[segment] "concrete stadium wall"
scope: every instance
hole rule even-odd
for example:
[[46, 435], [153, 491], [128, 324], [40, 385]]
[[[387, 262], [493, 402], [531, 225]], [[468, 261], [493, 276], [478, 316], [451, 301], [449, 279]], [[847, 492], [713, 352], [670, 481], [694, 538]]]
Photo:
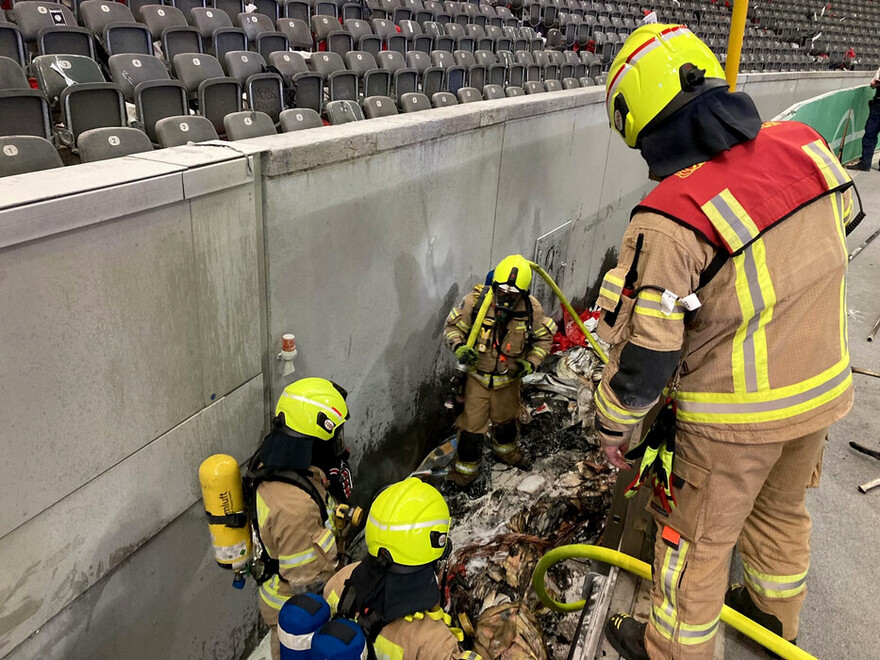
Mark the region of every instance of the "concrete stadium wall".
[[[0, 637], [0, 658], [239, 658], [256, 632], [254, 588], [237, 593], [211, 559], [198, 497], [197, 466], [209, 454], [222, 450], [242, 460], [257, 446], [273, 401], [286, 383], [276, 359], [282, 332], [296, 333], [299, 353], [295, 377], [324, 374], [351, 390], [348, 432], [364, 500], [376, 486], [405, 475], [452, 423], [441, 407], [450, 361], [439, 342], [447, 310], [502, 257], [514, 251], [533, 256], [536, 239], [570, 222], [560, 253], [563, 290], [577, 302], [591, 301], [600, 275], [612, 263], [631, 208], [651, 189], [641, 157], [610, 136], [600, 88], [489, 102], [225, 145], [185, 147], [57, 171], [0, 179], [0, 440], [5, 459], [0, 469]], [[753, 95], [766, 120], [804, 98], [861, 82], [862, 75], [806, 74], [745, 74], [740, 88]]]

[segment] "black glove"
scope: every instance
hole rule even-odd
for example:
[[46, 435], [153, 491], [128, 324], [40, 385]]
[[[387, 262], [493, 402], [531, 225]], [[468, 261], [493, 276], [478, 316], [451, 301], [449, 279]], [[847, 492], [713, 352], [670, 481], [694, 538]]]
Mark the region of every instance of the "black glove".
[[332, 467], [328, 472], [328, 477], [330, 484], [328, 489], [331, 495], [339, 502], [347, 501], [351, 496], [353, 488], [353, 478], [349, 464], [345, 460], [341, 460], [338, 466]]

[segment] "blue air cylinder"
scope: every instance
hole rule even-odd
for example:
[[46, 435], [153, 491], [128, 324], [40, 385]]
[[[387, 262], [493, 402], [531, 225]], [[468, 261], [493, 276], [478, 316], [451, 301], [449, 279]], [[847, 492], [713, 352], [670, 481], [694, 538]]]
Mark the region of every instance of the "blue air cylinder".
[[329, 621], [331, 614], [329, 604], [319, 595], [308, 593], [294, 596], [287, 600], [279, 612], [278, 625], [278, 634], [280, 645], [280, 654], [281, 660], [308, 660], [310, 656], [310, 649], [313, 636], [323, 625]]
[[362, 629], [356, 622], [346, 619], [334, 619], [325, 624], [313, 635], [312, 642], [310, 660], [364, 660], [368, 657], [366, 637]]

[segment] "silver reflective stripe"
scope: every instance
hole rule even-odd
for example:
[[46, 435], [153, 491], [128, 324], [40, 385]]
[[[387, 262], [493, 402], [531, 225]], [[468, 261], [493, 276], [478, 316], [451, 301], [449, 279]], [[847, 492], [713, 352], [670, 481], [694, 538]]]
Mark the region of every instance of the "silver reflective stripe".
[[748, 284], [749, 293], [754, 311], [752, 317], [749, 319], [743, 345], [744, 367], [747, 392], [758, 392], [758, 380], [756, 363], [755, 334], [759, 327], [761, 313], [765, 310], [766, 305], [759, 281], [753, 246], [749, 246], [742, 254], [743, 266]]
[[516, 442], [505, 444], [498, 444], [493, 441], [493, 449], [496, 453], [501, 454], [505, 454], [510, 453], [516, 450], [517, 446]]
[[679, 637], [692, 638], [708, 638], [715, 634], [721, 619], [717, 619], [712, 623], [706, 624], [705, 627], [699, 626], [692, 626], [693, 629], [685, 629], [684, 626], [680, 627], [678, 635]]
[[[424, 522], [414, 523], [402, 525], [390, 525], [379, 522], [371, 513], [368, 518], [372, 524], [380, 529], [390, 531], [407, 531], [430, 528], [438, 526], [449, 526], [451, 521], [447, 518]], [[459, 463], [456, 463], [457, 470]]]
[[[740, 240], [742, 245], [746, 245], [756, 237], [741, 220], [720, 193], [710, 200], [710, 202], [728, 224]], [[724, 233], [719, 229], [723, 237]]]
[[670, 616], [674, 616], [673, 593], [673, 589], [675, 588], [674, 579], [678, 569], [678, 565], [681, 559], [681, 553], [679, 549], [669, 550], [670, 554], [668, 567], [663, 576], [663, 588], [666, 605], [664, 609], [665, 613]]
[[660, 609], [654, 606], [651, 616], [652, 623], [659, 629], [661, 629], [666, 632], [666, 635], [670, 640], [674, 634], [674, 626], [662, 619], [657, 613], [661, 611]]
[[846, 381], [851, 375], [851, 368], [848, 364], [845, 369], [833, 378], [803, 392], [778, 399], [752, 402], [713, 403], [687, 400], [679, 397], [678, 406], [681, 412], [711, 414], [749, 414], [769, 412], [783, 409], [807, 402], [828, 392]]
[[839, 186], [845, 183], [850, 179], [848, 179], [838, 163], [834, 160], [821, 148], [815, 143], [810, 143], [803, 146], [823, 161]]
[[279, 624], [277, 631], [278, 637], [281, 647], [294, 651], [308, 651], [311, 647], [312, 638], [314, 633], [297, 635], [284, 631]]

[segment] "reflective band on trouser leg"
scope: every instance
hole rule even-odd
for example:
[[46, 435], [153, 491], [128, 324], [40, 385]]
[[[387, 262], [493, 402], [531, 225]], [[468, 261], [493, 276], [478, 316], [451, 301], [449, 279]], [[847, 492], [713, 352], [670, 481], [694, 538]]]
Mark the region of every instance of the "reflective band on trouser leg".
[[835, 156], [828, 149], [822, 140], [818, 140], [802, 146], [802, 148], [813, 160], [819, 168], [825, 178], [826, 184], [829, 190], [840, 186], [851, 181], [851, 178]]
[[743, 321], [734, 335], [732, 361], [734, 388], [736, 393], [765, 391], [770, 389], [768, 355], [765, 328], [772, 319], [776, 297], [767, 266], [764, 239], [757, 239], [740, 254], [733, 258], [736, 274], [735, 286]]
[[698, 645], [710, 641], [716, 634], [720, 621], [720, 614], [712, 621], [705, 624], [691, 624], [679, 623], [678, 642], [684, 645]]
[[468, 475], [477, 473], [479, 470], [479, 463], [464, 462], [456, 460], [454, 463], [454, 469], [458, 472], [462, 474], [468, 474]]
[[664, 598], [660, 606], [654, 605], [651, 612], [650, 621], [662, 636], [671, 641], [673, 640], [678, 617], [677, 606], [677, 593], [679, 581], [689, 547], [689, 543], [685, 539], [680, 539], [678, 548], [668, 548], [664, 557], [660, 578], [661, 585]]
[[806, 588], [806, 582], [807, 570], [800, 574], [775, 576], [758, 572], [743, 561], [744, 573], [746, 584], [757, 593], [767, 598], [776, 599], [790, 598], [803, 592]]
[[604, 417], [619, 424], [628, 425], [633, 425], [637, 424], [644, 418], [648, 411], [637, 413], [633, 413], [611, 403], [605, 390], [604, 380], [596, 390], [595, 402], [598, 410]]
[[727, 188], [704, 204], [701, 208], [732, 252], [737, 252], [760, 234], [759, 230], [748, 214]]
[[517, 450], [518, 446], [516, 440], [509, 443], [503, 444], [499, 444], [493, 440], [492, 445], [493, 452], [497, 453], [495, 454], [505, 455], [512, 452]]
[[668, 320], [684, 320], [684, 308], [679, 301], [675, 302], [672, 313], [667, 314], [663, 311], [661, 301], [661, 294], [654, 291], [643, 291], [639, 293], [634, 309], [635, 314]]
[[847, 354], [840, 362], [816, 376], [793, 385], [755, 393], [734, 394], [728, 393], [678, 392], [677, 397], [678, 404], [677, 419], [684, 422], [723, 424], [750, 424], [791, 418], [824, 405], [846, 392], [852, 381], [852, 374]]
[[277, 592], [280, 580], [279, 576], [275, 575], [260, 586], [260, 595], [264, 602], [270, 607], [275, 610], [280, 610], [288, 598], [280, 596]]

